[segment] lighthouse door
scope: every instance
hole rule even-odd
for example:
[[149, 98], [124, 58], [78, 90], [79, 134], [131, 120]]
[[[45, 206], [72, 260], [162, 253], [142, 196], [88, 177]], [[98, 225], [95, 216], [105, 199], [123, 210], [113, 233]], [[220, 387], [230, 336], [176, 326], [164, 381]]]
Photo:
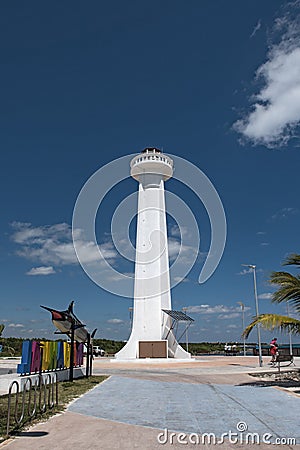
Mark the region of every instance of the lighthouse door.
[[167, 342], [168, 341], [165, 340], [161, 341], [139, 341], [139, 358], [167, 358]]

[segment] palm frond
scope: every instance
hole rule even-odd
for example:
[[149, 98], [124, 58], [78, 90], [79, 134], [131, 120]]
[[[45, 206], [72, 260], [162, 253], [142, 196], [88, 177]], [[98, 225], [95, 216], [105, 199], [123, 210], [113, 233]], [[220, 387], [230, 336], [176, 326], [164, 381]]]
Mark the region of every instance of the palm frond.
[[247, 339], [253, 328], [259, 324], [264, 328], [268, 330], [272, 330], [277, 329], [284, 332], [291, 332], [294, 334], [300, 334], [300, 320], [286, 316], [275, 314], [262, 314], [257, 317], [247, 326], [242, 335]]
[[296, 311], [300, 313], [300, 276], [295, 276], [287, 272], [272, 272], [270, 278], [270, 283], [280, 286], [278, 290], [273, 294], [272, 302], [279, 303], [289, 301]]
[[290, 254], [285, 260], [283, 264], [284, 265], [295, 265], [300, 266], [300, 254], [292, 253], [294, 254]]

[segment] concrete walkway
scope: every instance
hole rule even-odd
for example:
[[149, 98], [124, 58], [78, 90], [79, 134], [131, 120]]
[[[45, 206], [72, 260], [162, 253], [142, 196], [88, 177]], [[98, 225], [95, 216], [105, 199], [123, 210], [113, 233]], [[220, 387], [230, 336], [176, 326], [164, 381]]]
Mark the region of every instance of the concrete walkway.
[[[57, 450], [90, 449], [99, 449], [108, 450], [119, 449], [196, 448], [211, 448], [214, 444], [207, 441], [199, 445], [189, 441], [190, 437], [201, 439], [204, 433], [213, 433], [216, 443], [230, 449], [249, 448], [269, 449], [273, 447], [265, 443], [258, 446], [245, 443], [247, 433], [256, 433], [261, 442], [266, 433], [270, 443], [284, 439], [284, 445], [276, 445], [276, 448], [300, 448], [300, 397], [274, 387], [247, 384], [257, 381], [247, 373], [262, 371], [256, 367], [257, 360], [250, 357], [245, 358], [227, 357], [208, 357], [194, 363], [151, 364], [114, 363], [101, 359], [95, 361], [94, 368], [95, 373], [114, 373], [110, 378], [71, 404], [65, 413], [54, 417], [45, 423], [39, 423], [12, 440], [5, 443], [0, 446], [9, 450], [22, 450], [32, 448]], [[226, 437], [221, 445], [222, 433], [229, 433], [230, 430], [238, 435], [239, 443], [233, 443]], [[297, 447], [286, 441], [291, 438], [297, 439]], [[178, 443], [178, 437], [186, 441], [188, 443]], [[270, 370], [267, 365], [263, 370]]]
[[70, 405], [69, 411], [91, 416], [130, 424], [187, 433], [214, 433], [218, 437], [230, 430], [237, 431], [237, 424], [242, 421], [246, 423], [249, 431], [261, 434], [270, 433], [274, 436], [288, 436], [297, 437], [300, 444], [300, 418], [298, 413], [300, 406], [300, 399], [271, 387], [235, 386], [226, 385], [204, 384], [174, 383], [124, 378], [114, 376], [109, 379]]

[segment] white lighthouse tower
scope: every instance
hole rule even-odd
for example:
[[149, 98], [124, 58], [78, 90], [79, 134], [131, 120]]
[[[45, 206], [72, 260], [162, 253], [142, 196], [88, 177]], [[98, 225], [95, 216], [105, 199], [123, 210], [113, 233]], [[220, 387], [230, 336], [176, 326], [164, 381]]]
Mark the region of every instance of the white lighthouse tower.
[[131, 336], [126, 344], [116, 355], [116, 359], [157, 358], [173, 358], [186, 359], [192, 357], [178, 343], [173, 332], [173, 325], [176, 314], [172, 312], [171, 301], [167, 232], [164, 187], [164, 182], [173, 176], [173, 163], [172, 159], [155, 148], [147, 148], [131, 160], [131, 176], [139, 182], [137, 227], [134, 296], [133, 320]]

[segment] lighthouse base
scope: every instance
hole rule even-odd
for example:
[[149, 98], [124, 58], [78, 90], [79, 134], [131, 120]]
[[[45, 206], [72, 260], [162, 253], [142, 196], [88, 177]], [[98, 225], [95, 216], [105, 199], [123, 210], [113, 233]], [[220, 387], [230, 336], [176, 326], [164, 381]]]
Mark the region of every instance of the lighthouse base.
[[147, 359], [147, 360], [151, 359], [162, 360], [162, 359], [189, 360], [191, 359], [191, 354], [185, 351], [174, 338], [175, 337], [171, 334], [168, 339], [162, 340], [148, 340], [146, 341], [134, 340], [132, 336], [123, 348], [115, 355], [115, 359], [120, 360], [136, 360], [141, 361]]
[[140, 359], [136, 358], [122, 359], [118, 359], [114, 358], [116, 359], [110, 359], [109, 362], [114, 363], [125, 363], [146, 364], [163, 364], [182, 363], [186, 363], [195, 362], [198, 361], [194, 358], [185, 359], [169, 358], [142, 358]]

